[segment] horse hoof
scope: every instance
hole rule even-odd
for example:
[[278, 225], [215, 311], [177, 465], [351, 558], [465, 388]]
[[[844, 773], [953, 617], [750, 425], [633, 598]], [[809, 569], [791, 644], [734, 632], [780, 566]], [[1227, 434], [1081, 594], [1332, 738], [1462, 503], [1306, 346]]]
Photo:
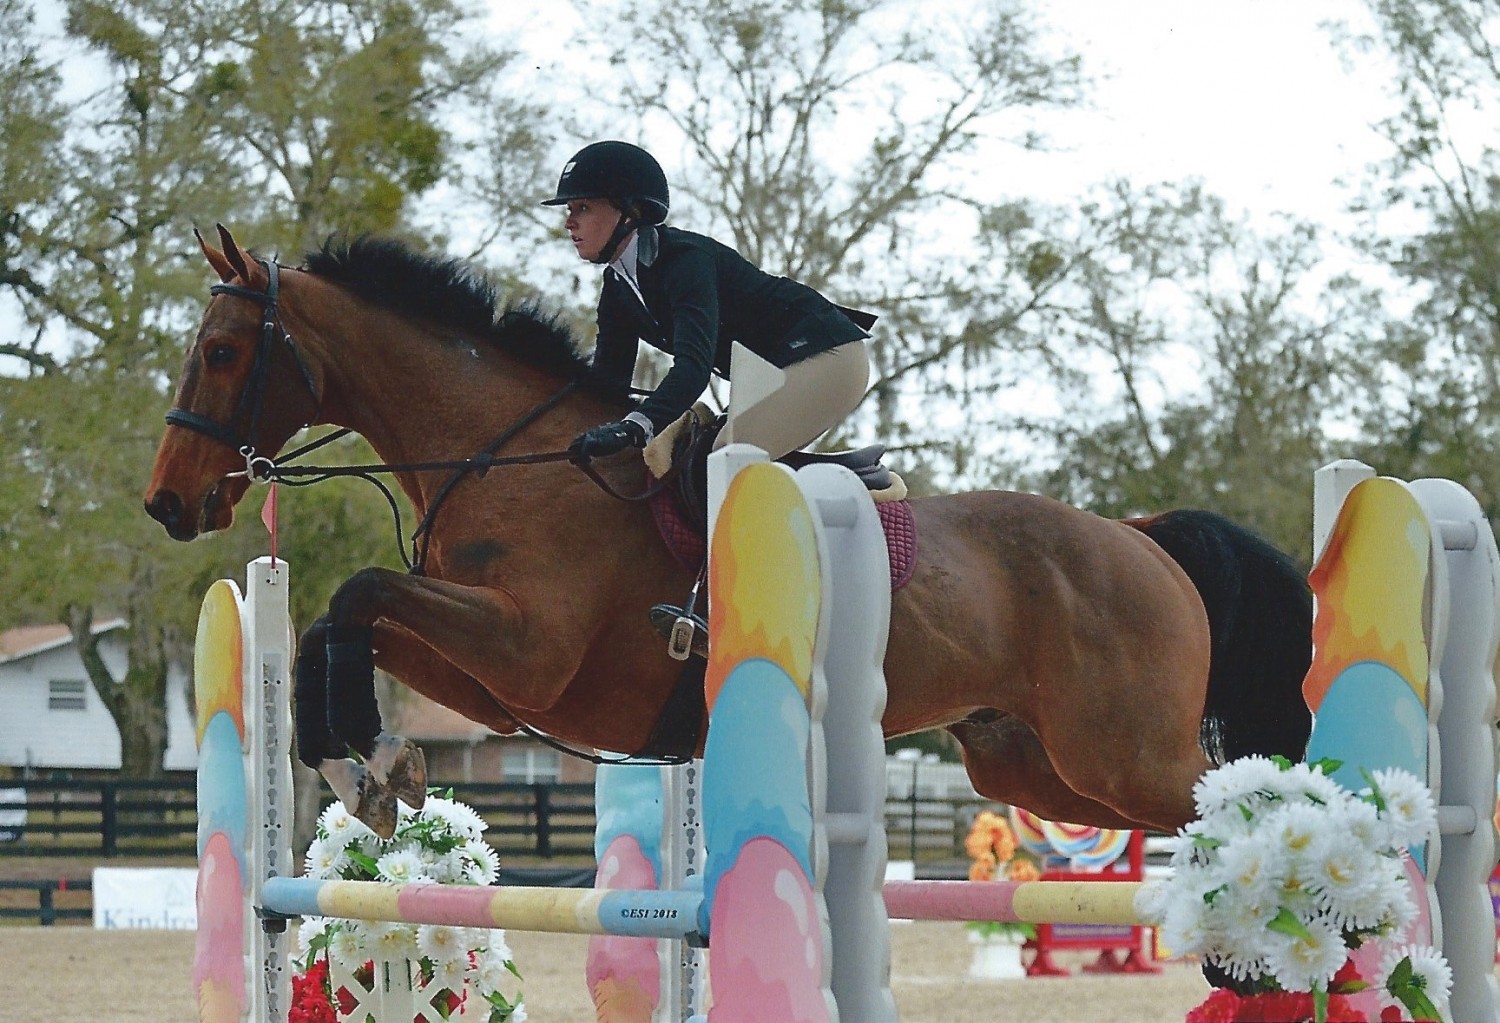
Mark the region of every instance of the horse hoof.
[[386, 787], [398, 798], [413, 810], [420, 810], [425, 803], [427, 778], [424, 753], [414, 742], [403, 738], [400, 742], [400, 747], [392, 760], [386, 779]]
[[357, 804], [354, 810], [354, 816], [368, 827], [383, 841], [391, 839], [395, 833], [398, 817], [396, 795], [392, 790], [382, 785], [370, 773], [364, 773], [359, 782]]

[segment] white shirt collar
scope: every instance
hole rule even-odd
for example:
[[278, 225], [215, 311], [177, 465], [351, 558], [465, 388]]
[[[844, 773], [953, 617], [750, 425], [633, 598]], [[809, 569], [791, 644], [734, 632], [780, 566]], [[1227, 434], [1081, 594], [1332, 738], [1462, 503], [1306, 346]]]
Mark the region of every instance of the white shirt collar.
[[632, 232], [615, 260], [611, 261], [609, 266], [630, 282], [635, 289], [639, 291], [637, 283], [639, 255], [639, 239], [638, 232]]

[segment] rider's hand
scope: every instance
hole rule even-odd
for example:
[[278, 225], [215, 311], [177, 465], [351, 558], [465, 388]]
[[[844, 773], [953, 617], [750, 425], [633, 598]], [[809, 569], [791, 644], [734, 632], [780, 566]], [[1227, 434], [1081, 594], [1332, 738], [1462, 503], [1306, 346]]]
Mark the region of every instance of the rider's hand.
[[644, 428], [631, 419], [599, 425], [587, 431], [574, 440], [568, 450], [573, 457], [586, 459], [610, 455], [629, 447], [644, 448], [647, 440]]

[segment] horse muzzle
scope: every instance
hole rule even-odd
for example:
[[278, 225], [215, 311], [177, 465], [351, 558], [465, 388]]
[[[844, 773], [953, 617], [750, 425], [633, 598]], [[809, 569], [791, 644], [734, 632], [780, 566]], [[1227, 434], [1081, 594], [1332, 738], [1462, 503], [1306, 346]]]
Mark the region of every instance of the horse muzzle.
[[189, 541], [201, 534], [225, 529], [233, 523], [233, 506], [244, 493], [247, 484], [241, 479], [222, 479], [211, 489], [195, 512], [190, 512], [185, 502], [173, 489], [161, 488], [148, 495], [144, 502], [145, 510], [150, 517], [162, 524], [171, 538], [180, 541]]
[[180, 541], [188, 541], [194, 539], [198, 533], [196, 521], [189, 522], [184, 513], [184, 506], [181, 499], [175, 492], [168, 490], [159, 490], [144, 501], [145, 510], [150, 517], [162, 524], [172, 539]]

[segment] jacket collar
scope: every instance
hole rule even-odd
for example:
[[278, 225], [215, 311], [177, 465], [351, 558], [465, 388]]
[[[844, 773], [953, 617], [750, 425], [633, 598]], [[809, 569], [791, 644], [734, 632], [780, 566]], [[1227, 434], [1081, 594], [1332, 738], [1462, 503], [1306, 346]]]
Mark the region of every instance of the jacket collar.
[[641, 225], [632, 244], [635, 250], [635, 254], [638, 266], [643, 267], [648, 267], [654, 264], [659, 254], [660, 248], [660, 238], [657, 227], [650, 225]]

